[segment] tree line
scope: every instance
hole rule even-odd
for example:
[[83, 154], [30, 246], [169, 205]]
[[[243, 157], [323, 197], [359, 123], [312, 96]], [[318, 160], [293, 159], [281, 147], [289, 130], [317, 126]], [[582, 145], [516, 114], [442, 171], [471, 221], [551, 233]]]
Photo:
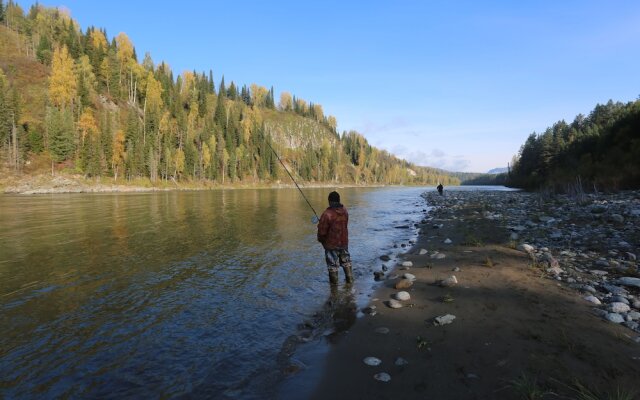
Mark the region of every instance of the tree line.
[[[147, 52], [140, 62], [134, 45], [124, 32], [110, 39], [105, 29], [90, 27], [83, 31], [70, 16], [58, 9], [35, 4], [26, 13], [13, 0], [5, 4], [0, 0], [0, 22], [5, 28], [0, 34], [11, 36], [18, 54], [3, 54], [6, 70], [0, 70], [0, 161], [19, 171], [34, 158], [49, 159], [53, 169], [61, 169], [91, 177], [109, 176], [118, 179], [149, 178], [152, 182], [174, 180], [204, 180], [223, 184], [237, 182], [273, 182], [281, 178], [282, 172], [270, 148], [274, 147], [298, 177], [308, 181], [328, 181], [362, 183], [457, 183], [457, 179], [436, 170], [416, 166], [369, 145], [365, 138], [357, 132], [338, 133], [336, 117], [324, 114], [323, 107], [283, 91], [276, 102], [273, 86], [268, 88], [255, 84], [238, 86], [235, 82], [225, 82], [224, 76], [216, 83], [211, 72], [186, 71], [176, 77], [167, 62], [155, 63]], [[47, 72], [40, 89], [46, 93], [42, 100], [20, 97], [20, 73], [26, 74], [25, 62], [38, 63]]]
[[610, 101], [603, 105], [599, 104], [586, 116], [579, 114], [570, 124], [562, 120], [557, 122], [540, 134], [534, 132], [529, 136], [512, 162], [511, 169], [507, 177], [507, 185], [533, 190], [540, 189], [566, 190], [577, 185], [582, 189], [608, 190], [629, 189], [636, 189], [640, 187], [640, 99], [626, 103]]

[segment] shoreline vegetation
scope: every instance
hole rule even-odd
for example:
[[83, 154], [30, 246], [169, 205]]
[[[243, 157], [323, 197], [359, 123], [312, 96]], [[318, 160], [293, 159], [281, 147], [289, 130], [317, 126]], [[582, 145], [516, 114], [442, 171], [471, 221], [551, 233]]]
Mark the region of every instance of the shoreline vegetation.
[[[87, 178], [81, 175], [73, 174], [57, 174], [53, 176], [45, 174], [15, 176], [6, 176], [0, 179], [0, 194], [15, 194], [26, 195], [49, 194], [82, 193], [124, 193], [170, 191], [210, 190], [225, 189], [259, 189], [282, 188], [295, 188], [295, 184], [291, 181], [261, 182], [240, 182], [228, 184], [221, 184], [208, 181], [177, 181], [171, 180], [152, 183], [148, 178], [141, 178], [133, 180], [121, 179], [116, 180], [107, 177], [99, 178]], [[303, 182], [299, 184], [301, 188], [369, 187], [381, 187], [394, 185], [376, 184], [362, 184], [331, 182]]]
[[444, 197], [429, 191], [423, 195], [431, 209], [421, 222], [419, 238], [402, 257], [390, 260], [382, 254], [379, 265], [369, 267], [369, 271], [382, 281], [354, 324], [337, 339], [333, 337], [323, 375], [309, 398], [442, 399], [535, 399], [570, 398], [593, 399], [633, 399], [640, 394], [638, 379], [640, 372], [640, 278], [637, 257], [640, 250], [640, 191], [575, 196], [535, 194], [523, 192], [445, 192]]

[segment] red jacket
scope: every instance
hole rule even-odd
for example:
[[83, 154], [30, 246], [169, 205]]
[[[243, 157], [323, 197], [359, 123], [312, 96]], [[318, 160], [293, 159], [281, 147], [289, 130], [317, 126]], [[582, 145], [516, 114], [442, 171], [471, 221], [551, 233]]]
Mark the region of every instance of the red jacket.
[[348, 249], [348, 214], [347, 209], [341, 205], [337, 207], [328, 207], [322, 214], [317, 228], [318, 228], [317, 238], [322, 244], [325, 249], [331, 250], [340, 248], [343, 249]]

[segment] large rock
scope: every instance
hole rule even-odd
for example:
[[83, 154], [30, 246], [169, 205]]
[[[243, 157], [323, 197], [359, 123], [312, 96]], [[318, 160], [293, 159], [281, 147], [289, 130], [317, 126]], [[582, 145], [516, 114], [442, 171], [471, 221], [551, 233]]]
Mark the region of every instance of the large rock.
[[450, 287], [456, 285], [458, 282], [456, 277], [454, 276], [456, 275], [452, 275], [447, 278], [442, 280], [439, 282], [439, 286], [444, 287]]
[[635, 287], [640, 288], [640, 278], [630, 277], [622, 277], [618, 279], [616, 283], [621, 285]]
[[584, 299], [596, 305], [600, 305], [601, 303], [601, 301], [596, 297], [592, 295], [588, 295], [590, 296], [585, 296]]
[[607, 283], [602, 283], [600, 286], [607, 291], [613, 294], [614, 295], [624, 295], [628, 294], [627, 290], [619, 286], [617, 286]]
[[624, 221], [624, 219], [622, 215], [618, 214], [611, 214], [608, 218], [609, 221], [615, 223], [623, 223]]
[[395, 294], [395, 298], [400, 301], [407, 301], [411, 298], [409, 293], [405, 291], [401, 291]]
[[401, 279], [394, 285], [395, 289], [406, 289], [410, 288], [413, 284], [413, 281], [409, 279]]
[[401, 308], [402, 308], [403, 304], [399, 301], [394, 299], [391, 299], [386, 302], [387, 306], [394, 309]]
[[613, 313], [625, 313], [629, 311], [630, 311], [630, 306], [627, 304], [620, 302], [614, 302], [609, 304], [609, 310]]
[[526, 244], [520, 244], [517, 248], [518, 250], [523, 251], [528, 253], [532, 253], [535, 249], [532, 245]]
[[446, 314], [446, 315], [436, 317], [434, 320], [434, 325], [439, 326], [448, 324], [452, 323], [455, 319], [456, 317], [455, 316], [450, 314]]
[[617, 313], [608, 313], [605, 317], [608, 321], [619, 324], [625, 322], [625, 320], [623, 316]]

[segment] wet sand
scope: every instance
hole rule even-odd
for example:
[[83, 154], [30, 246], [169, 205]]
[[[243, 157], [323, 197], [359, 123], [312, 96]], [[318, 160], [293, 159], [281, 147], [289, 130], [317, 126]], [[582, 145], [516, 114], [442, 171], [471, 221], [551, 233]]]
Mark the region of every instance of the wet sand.
[[[369, 306], [375, 306], [376, 315], [364, 315], [331, 346], [322, 377], [311, 398], [316, 399], [462, 399], [579, 398], [640, 398], [640, 344], [635, 342], [636, 334], [623, 326], [610, 323], [593, 314], [591, 304], [583, 300], [574, 290], [551, 279], [523, 252], [514, 249], [507, 230], [496, 222], [482, 217], [483, 205], [470, 202], [453, 214], [442, 208], [427, 215], [419, 240], [404, 259], [414, 264], [407, 269], [400, 266], [389, 272], [383, 284], [373, 296]], [[415, 283], [407, 291], [411, 297], [402, 308], [391, 309], [385, 303], [398, 292], [394, 285], [405, 272], [416, 276]], [[456, 315], [451, 325], [435, 326], [433, 318], [447, 314]], [[441, 287], [435, 283], [454, 274], [459, 282], [452, 287]], [[363, 361], [366, 357], [376, 357], [382, 361], [379, 366], [368, 366]], [[388, 373], [391, 379], [387, 382], [378, 381], [373, 376], [382, 372]], [[431, 258], [435, 250], [447, 255], [444, 259]], [[399, 357], [406, 361], [406, 365], [395, 365]], [[427, 254], [419, 255], [421, 249], [429, 250]], [[388, 328], [388, 333], [381, 333], [379, 328]], [[434, 224], [442, 224], [442, 228], [434, 229]], [[452, 244], [443, 243], [448, 237]]]

